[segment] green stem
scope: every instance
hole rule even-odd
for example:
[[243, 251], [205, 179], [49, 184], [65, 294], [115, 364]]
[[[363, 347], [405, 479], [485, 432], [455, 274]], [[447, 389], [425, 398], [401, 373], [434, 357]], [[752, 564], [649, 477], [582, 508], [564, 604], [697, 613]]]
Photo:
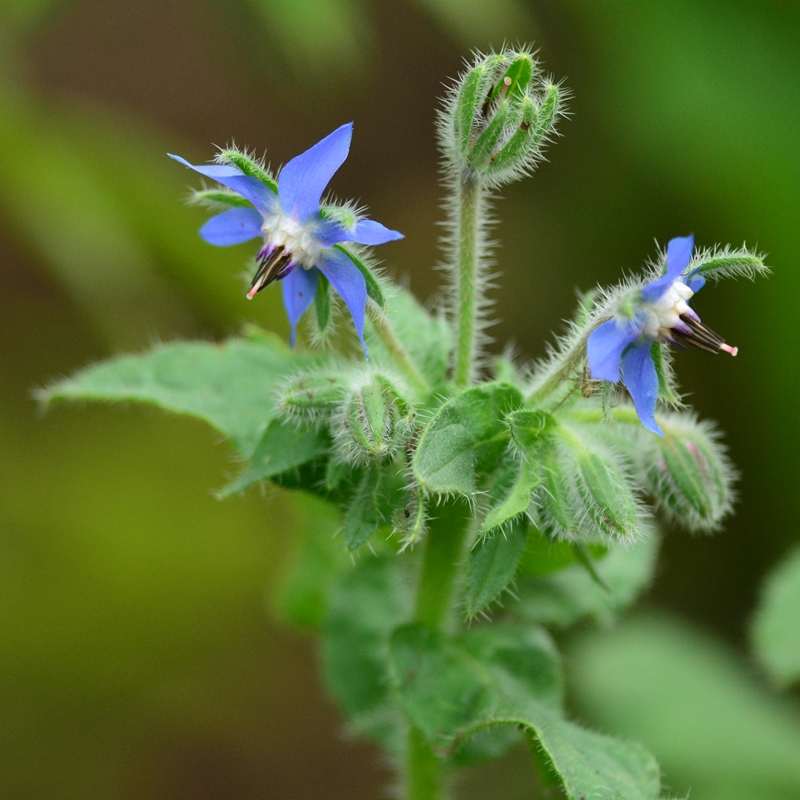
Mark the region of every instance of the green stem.
[[482, 246], [481, 214], [483, 203], [483, 190], [477, 178], [466, 177], [461, 180], [458, 198], [458, 225], [455, 258], [455, 267], [458, 276], [456, 304], [456, 345], [454, 379], [458, 386], [469, 386], [474, 377], [478, 327], [478, 312], [481, 300], [480, 277]]
[[[459, 569], [463, 561], [463, 554], [470, 517], [468, 507], [462, 502], [451, 501], [440, 506], [437, 518], [432, 520], [426, 541], [416, 598], [414, 620], [437, 630], [445, 629], [450, 620], [456, 583]], [[442, 800], [444, 785], [443, 764], [423, 735], [418, 729], [411, 727], [408, 733], [406, 751], [404, 800]]]
[[426, 397], [430, 394], [431, 388], [428, 382], [411, 359], [407, 351], [401, 343], [386, 316], [379, 311], [367, 306], [370, 310], [371, 319], [374, 330], [412, 387], [422, 395]]

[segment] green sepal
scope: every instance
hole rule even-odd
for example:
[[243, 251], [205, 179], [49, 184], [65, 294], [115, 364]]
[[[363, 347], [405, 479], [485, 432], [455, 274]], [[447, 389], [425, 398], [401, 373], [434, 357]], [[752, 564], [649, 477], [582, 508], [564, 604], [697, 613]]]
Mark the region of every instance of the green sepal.
[[317, 330], [321, 338], [326, 337], [330, 331], [332, 320], [332, 300], [329, 281], [325, 275], [318, 271], [317, 282], [317, 291], [315, 297], [315, 307]]
[[[675, 405], [681, 403], [680, 398], [674, 390], [669, 379], [669, 375], [665, 361], [662, 342], [654, 341], [651, 347], [651, 356], [655, 367], [658, 380], [658, 395], [664, 402]], [[604, 386], [613, 384], [604, 381]]]
[[494, 68], [506, 59], [501, 55], [490, 55], [480, 64], [471, 69], [462, 80], [454, 110], [453, 124], [455, 137], [461, 149], [462, 154], [466, 156], [471, 140], [473, 128], [485, 95], [487, 84], [491, 77]]
[[222, 207], [252, 207], [251, 203], [239, 194], [231, 190], [221, 189], [215, 189], [213, 190], [194, 190], [191, 195], [190, 202], [195, 205], [200, 205], [215, 209]]
[[278, 418], [271, 421], [254, 452], [249, 465], [232, 483], [222, 489], [218, 494], [221, 499], [238, 493], [255, 484], [276, 478], [284, 473], [294, 470], [327, 454], [331, 446], [330, 436], [326, 430], [322, 430], [313, 425], [302, 425], [293, 420]]
[[264, 168], [260, 163], [237, 150], [230, 149], [221, 151], [218, 156], [217, 160], [222, 163], [232, 164], [237, 167], [246, 175], [255, 178], [263, 183], [271, 189], [274, 194], [278, 195], [278, 185], [276, 181]]
[[321, 414], [329, 414], [339, 406], [345, 396], [348, 384], [347, 379], [341, 371], [320, 370], [298, 374], [287, 380], [278, 392], [280, 407], [283, 413], [293, 416], [313, 418]]
[[423, 429], [412, 462], [413, 474], [419, 486], [427, 493], [474, 495], [479, 475], [487, 475], [495, 469], [508, 443], [510, 435], [503, 418], [522, 404], [522, 395], [516, 387], [502, 383], [489, 383], [465, 390], [445, 403]]
[[717, 280], [730, 277], [744, 277], [752, 279], [759, 275], [769, 275], [770, 269], [765, 265], [762, 257], [744, 250], [736, 251], [723, 251], [705, 257], [701, 254], [696, 262], [693, 260], [686, 274], [696, 275]]
[[534, 71], [534, 62], [529, 54], [523, 53], [518, 56], [500, 79], [495, 85], [489, 99], [490, 104], [503, 92], [503, 87], [507, 86], [504, 96], [510, 97], [514, 96], [523, 97], [531, 81]]
[[570, 497], [567, 475], [555, 444], [551, 443], [542, 448], [540, 457], [542, 465], [540, 474], [542, 482], [537, 495], [539, 510], [538, 516], [540, 528], [552, 538], [572, 537], [578, 532], [579, 527], [574, 507]]
[[366, 284], [367, 296], [383, 311], [385, 311], [386, 303], [383, 292], [377, 279], [367, 265], [351, 251], [342, 245], [338, 244], [333, 246], [344, 253], [353, 263], [357, 267], [364, 277]]
[[427, 509], [424, 495], [418, 487], [413, 487], [407, 494], [405, 504], [395, 512], [393, 522], [395, 530], [400, 534], [403, 548], [412, 547], [422, 539], [427, 531]]
[[467, 159], [474, 169], [481, 171], [488, 165], [504, 132], [511, 107], [509, 101], [504, 99], [500, 103], [492, 115], [489, 123], [469, 151]]
[[481, 612], [501, 595], [513, 578], [525, 547], [528, 527], [528, 519], [522, 518], [516, 520], [503, 530], [496, 530], [494, 534], [482, 537], [471, 550], [467, 572], [465, 609], [468, 617], [473, 617]]
[[524, 97], [522, 106], [521, 119], [517, 128], [509, 138], [507, 142], [492, 159], [492, 168], [503, 169], [512, 164], [518, 159], [526, 157], [531, 147], [531, 140], [536, 137], [538, 113], [534, 101], [528, 97]]
[[279, 412], [276, 389], [288, 374], [312, 363], [312, 359], [292, 351], [274, 334], [264, 332], [257, 338], [244, 339], [234, 338], [222, 343], [175, 343], [160, 345], [143, 354], [122, 356], [87, 368], [39, 393], [37, 398], [44, 402], [67, 400], [130, 401], [152, 404], [171, 412], [193, 416], [204, 420], [226, 436], [243, 455], [249, 456], [256, 447], [267, 425]]
[[412, 599], [394, 554], [363, 557], [350, 569], [343, 572], [331, 591], [328, 601], [328, 615], [323, 627], [322, 649], [324, 674], [329, 688], [347, 717], [350, 729], [379, 741], [391, 752], [396, 752], [400, 746], [401, 719], [389, 683], [388, 651], [391, 632], [406, 621]]

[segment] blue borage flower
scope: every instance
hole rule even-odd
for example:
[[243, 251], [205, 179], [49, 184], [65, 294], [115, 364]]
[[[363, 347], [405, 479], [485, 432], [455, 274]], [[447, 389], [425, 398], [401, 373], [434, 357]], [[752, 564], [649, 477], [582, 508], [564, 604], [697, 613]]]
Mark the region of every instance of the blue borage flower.
[[600, 325], [587, 338], [587, 356], [591, 377], [617, 383], [621, 377], [633, 400], [638, 417], [646, 428], [662, 436], [663, 432], [654, 417], [659, 389], [659, 380], [652, 354], [653, 345], [657, 341], [680, 345], [683, 341], [712, 353], [723, 351], [735, 356], [739, 350], [725, 343], [723, 338], [705, 326], [687, 302], [705, 283], [705, 279], [694, 270], [688, 270], [694, 246], [694, 236], [672, 238], [667, 247], [665, 274], [646, 285], [626, 303], [621, 303], [616, 316]]
[[402, 234], [371, 220], [358, 218], [351, 212], [341, 215], [349, 224], [324, 216], [320, 207], [321, 197], [332, 177], [347, 157], [352, 135], [352, 122], [341, 126], [308, 150], [288, 162], [278, 174], [277, 194], [270, 185], [229, 164], [195, 166], [179, 156], [169, 154], [172, 158], [241, 195], [254, 206], [231, 208], [209, 219], [200, 230], [201, 236], [212, 245], [230, 246], [263, 236], [264, 243], [257, 256], [259, 266], [247, 295], [249, 299], [275, 280], [282, 280], [283, 298], [291, 326], [291, 342], [295, 342], [297, 324], [315, 298], [320, 272], [327, 278], [346, 304], [366, 354], [363, 332], [367, 293], [365, 277], [345, 250], [333, 246], [347, 242], [365, 245], [376, 245], [402, 238]]

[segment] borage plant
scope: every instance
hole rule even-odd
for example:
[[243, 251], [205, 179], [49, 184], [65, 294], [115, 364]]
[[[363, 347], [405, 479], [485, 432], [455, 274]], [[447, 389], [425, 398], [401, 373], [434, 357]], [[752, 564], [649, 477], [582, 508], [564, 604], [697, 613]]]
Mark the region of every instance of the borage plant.
[[713, 426], [686, 410], [674, 386], [669, 345], [688, 343], [714, 353], [737, 351], [702, 323], [688, 302], [707, 279], [766, 272], [762, 258], [745, 250], [694, 250], [692, 236], [673, 239], [641, 278], [583, 296], [569, 330], [544, 361], [527, 370], [485, 352], [489, 203], [497, 189], [532, 172], [563, 113], [564, 90], [544, 77], [530, 50], [510, 50], [477, 58], [450, 90], [438, 120], [447, 202], [446, 267], [450, 293], [444, 315], [426, 312], [410, 294], [376, 273], [365, 248], [401, 237], [349, 205], [321, 201], [326, 186], [348, 154], [352, 126], [342, 126], [273, 175], [247, 154], [233, 149], [219, 152], [215, 164], [191, 168], [221, 185], [196, 191], [195, 200], [217, 210], [200, 232], [214, 246], [262, 238], [249, 296], [279, 281], [293, 333], [305, 314], [314, 343], [328, 336], [335, 310], [335, 293], [344, 301], [364, 350], [291, 349], [273, 335], [256, 329], [222, 344], [174, 343], [90, 368], [46, 391], [45, 399], [139, 400], [203, 418], [229, 438], [247, 464], [222, 496], [265, 482], [318, 495], [342, 509], [341, 550], [359, 551], [359, 559], [327, 558], [331, 545], [315, 529], [305, 532], [305, 552], [292, 572], [296, 594], [310, 590], [318, 605], [303, 617], [321, 634], [325, 677], [353, 731], [380, 742], [397, 768], [399, 792], [409, 800], [442, 798], [458, 769], [499, 757], [518, 740], [528, 740], [543, 786], [560, 785], [569, 798], [657, 799], [661, 791], [658, 766], [643, 747], [586, 730], [564, 716], [561, 662], [549, 629], [563, 629], [587, 617], [609, 618], [631, 603], [652, 575], [658, 543], [654, 509], [694, 530], [714, 530], [731, 507], [733, 472]]

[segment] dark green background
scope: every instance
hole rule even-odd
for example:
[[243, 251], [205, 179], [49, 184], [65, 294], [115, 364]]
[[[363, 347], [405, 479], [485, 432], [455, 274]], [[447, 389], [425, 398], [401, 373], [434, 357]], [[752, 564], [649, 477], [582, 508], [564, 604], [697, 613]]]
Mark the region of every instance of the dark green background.
[[[437, 96], [472, 48], [535, 40], [545, 66], [575, 93], [560, 138], [533, 179], [511, 187], [499, 210], [496, 349], [511, 339], [521, 354], [536, 357], [572, 310], [575, 289], [613, 281], [639, 266], [671, 237], [694, 231], [699, 245], [758, 244], [776, 273], [767, 283], [732, 282], [704, 290], [694, 304], [707, 323], [741, 348], [737, 359], [683, 351], [675, 359], [682, 385], [700, 414], [719, 421], [742, 477], [736, 515], [711, 539], [670, 529], [648, 605], [681, 616], [746, 656], [746, 628], [764, 574], [797, 537], [798, 374], [795, 366], [800, 276], [800, 12], [793, 4], [674, 0], [581, 2], [342, 0], [191, 2], [142, 0], [2, 1], [0, 7], [0, 454], [5, 484], [0, 512], [0, 762], [4, 796], [12, 798], [377, 798], [388, 774], [372, 747], [342, 740], [335, 711], [318, 686], [313, 646], [285, 629], [269, 607], [304, 520], [331, 535], [337, 519], [273, 490], [219, 503], [211, 495], [237, 467], [231, 449], [200, 424], [137, 408], [57, 408], [42, 417], [29, 392], [92, 361], [161, 340], [224, 337], [250, 321], [287, 333], [277, 289], [248, 304], [239, 276], [254, 245], [216, 250], [195, 236], [205, 214], [182, 205], [193, 176], [166, 158], [167, 150], [201, 163], [229, 140], [264, 152], [276, 167], [345, 121], [356, 121], [352, 153], [331, 186], [339, 197], [364, 200], [375, 218], [406, 233], [406, 240], [379, 248], [386, 267], [424, 300], [435, 293], [439, 209], [434, 124]], [[486, 784], [509, 798], [524, 796], [524, 768], [512, 759]], [[689, 767], [672, 786], [684, 791], [693, 781]], [[605, 729], [626, 727], [611, 715]]]

